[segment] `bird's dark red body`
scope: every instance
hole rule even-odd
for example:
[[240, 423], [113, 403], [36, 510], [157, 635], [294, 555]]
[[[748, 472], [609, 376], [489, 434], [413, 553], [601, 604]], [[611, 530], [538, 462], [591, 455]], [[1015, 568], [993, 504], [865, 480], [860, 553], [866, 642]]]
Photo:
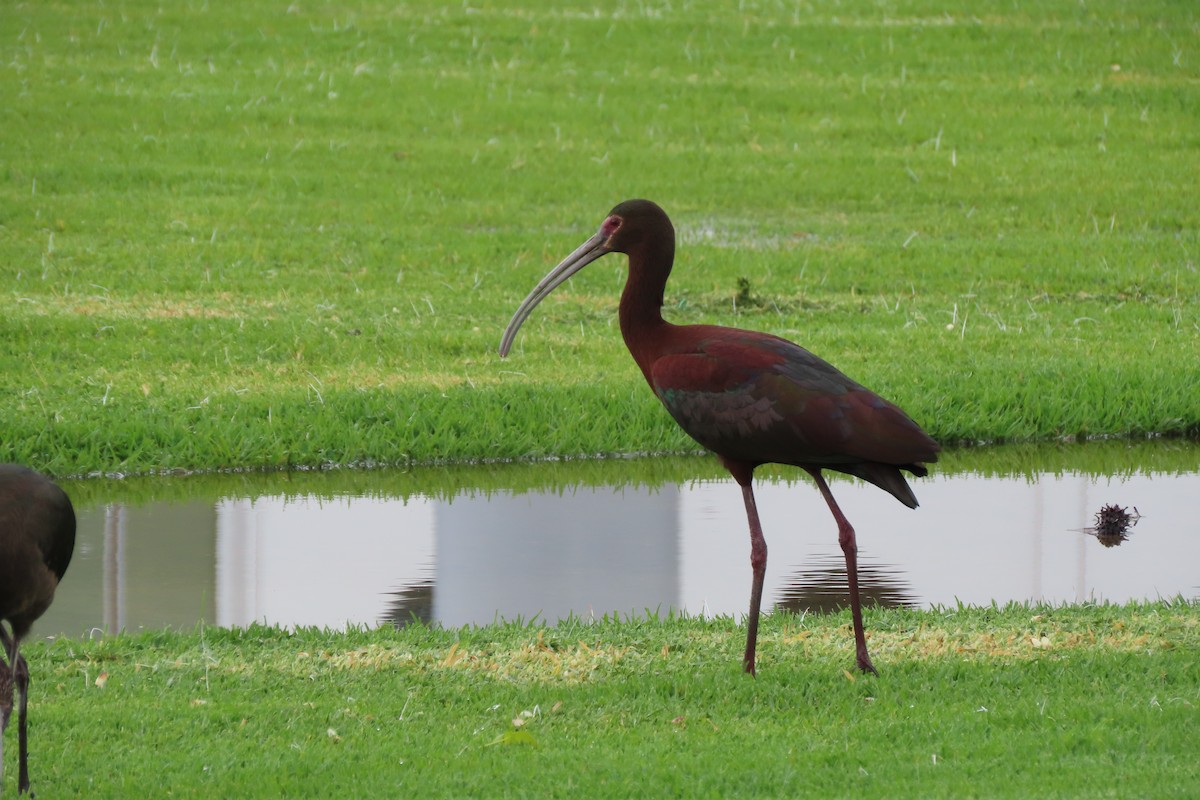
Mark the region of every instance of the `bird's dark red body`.
[[793, 342], [768, 334], [711, 325], [674, 325], [661, 318], [664, 289], [674, 261], [675, 232], [666, 213], [651, 201], [633, 200], [616, 205], [595, 234], [547, 275], [519, 307], [501, 340], [500, 355], [506, 354], [520, 325], [539, 302], [570, 276], [607, 252], [625, 252], [629, 258], [629, 273], [618, 310], [623, 339], [651, 388], [677, 423], [696, 441], [719, 456], [743, 490], [751, 532], [751, 563], [754, 576], [744, 665], [748, 673], [755, 671], [755, 642], [767, 552], [751, 488], [754, 468], [774, 462], [802, 467], [812, 475], [839, 525], [839, 540], [846, 557], [859, 667], [874, 672], [866, 647], [857, 586], [857, 550], [854, 532], [833, 498], [820, 471], [830, 469], [857, 476], [887, 491], [910, 508], [918, 503], [901, 470], [924, 476], [927, 462], [936, 461], [939, 446], [898, 407], [855, 382], [823, 360]]
[[936, 446], [902, 410], [853, 381], [822, 360], [797, 345], [774, 336], [715, 326], [671, 326], [664, 336], [671, 344], [650, 363], [648, 382], [671, 415], [692, 438], [724, 459], [755, 465], [773, 463], [832, 469], [861, 477], [890, 492], [907, 505], [915, 507], [916, 501], [898, 470], [903, 468], [922, 476], [927, 472], [918, 462], [936, 459]]
[[[0, 642], [7, 660], [0, 668], [5, 673], [0, 682], [0, 737], [9, 720], [13, 708], [14, 692], [18, 696], [19, 792], [29, 792], [27, 729], [28, 666], [19, 649], [21, 640], [27, 635], [34, 621], [42, 615], [52, 602], [56, 588], [71, 560], [75, 544], [76, 520], [72, 504], [63, 490], [43, 475], [19, 465], [0, 464]], [[0, 776], [3, 772], [3, 742], [0, 738]], [[6, 621], [12, 632], [3, 628]]]

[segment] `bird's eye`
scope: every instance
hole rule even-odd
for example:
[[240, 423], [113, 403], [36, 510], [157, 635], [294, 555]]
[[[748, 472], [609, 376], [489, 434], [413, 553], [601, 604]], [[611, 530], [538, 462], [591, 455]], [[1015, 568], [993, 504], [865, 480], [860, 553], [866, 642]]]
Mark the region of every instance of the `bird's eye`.
[[610, 237], [618, 231], [622, 223], [622, 219], [619, 217], [614, 215], [607, 218], [603, 224], [601, 230], [602, 234], [607, 237]]

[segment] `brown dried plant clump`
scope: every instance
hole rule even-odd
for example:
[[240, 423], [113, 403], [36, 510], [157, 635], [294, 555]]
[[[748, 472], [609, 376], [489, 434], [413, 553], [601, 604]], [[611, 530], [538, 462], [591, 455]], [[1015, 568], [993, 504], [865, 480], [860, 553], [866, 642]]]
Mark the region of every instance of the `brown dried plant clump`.
[[1128, 509], [1114, 504], [1109, 504], [1102, 507], [1100, 511], [1095, 514], [1095, 526], [1084, 530], [1089, 534], [1094, 535], [1100, 543], [1107, 547], [1117, 546], [1128, 539], [1130, 528], [1136, 525], [1141, 516], [1137, 508], [1133, 506], [1133, 514], [1129, 513]]

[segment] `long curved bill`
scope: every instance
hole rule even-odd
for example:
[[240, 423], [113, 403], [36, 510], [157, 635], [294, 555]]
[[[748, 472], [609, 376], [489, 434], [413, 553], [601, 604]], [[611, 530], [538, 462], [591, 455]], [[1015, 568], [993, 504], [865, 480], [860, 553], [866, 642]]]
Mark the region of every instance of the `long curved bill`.
[[504, 332], [499, 348], [500, 357], [506, 357], [520, 327], [538, 304], [556, 288], [581, 269], [608, 252], [605, 246], [607, 237], [599, 231], [574, 251], [548, 273], [535, 287], [517, 309]]

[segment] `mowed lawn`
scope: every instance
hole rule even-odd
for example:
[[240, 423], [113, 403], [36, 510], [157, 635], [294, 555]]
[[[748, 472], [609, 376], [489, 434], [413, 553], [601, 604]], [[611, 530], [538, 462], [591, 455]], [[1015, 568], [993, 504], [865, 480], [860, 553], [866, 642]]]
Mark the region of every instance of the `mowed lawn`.
[[978, 3], [960, 11], [929, 3], [779, 3], [435, 4], [48, 2], [8, 4], [0, 13], [0, 339], [0, 459], [32, 463], [55, 474], [413, 462], [694, 449], [647, 392], [614, 327], [624, 257], [605, 258], [540, 306], [504, 362], [494, 352], [507, 318], [541, 274], [595, 230], [610, 207], [626, 197], [651, 197], [673, 215], [681, 241], [665, 312], [672, 321], [738, 324], [791, 337], [899, 403], [944, 444], [1099, 434], [1195, 433], [1200, 426], [1196, 179], [1198, 72], [1195, 8], [1179, 3]]
[[[670, 212], [679, 234], [678, 265], [665, 295], [668, 319], [750, 326], [794, 339], [901, 405], [943, 444], [1091, 436], [1200, 433], [1197, 157], [1200, 147], [1200, 13], [1188, 2], [981, 2], [955, 8], [929, 2], [247, 3], [9, 2], [0, 9], [0, 455], [57, 474], [431, 463], [696, 449], [654, 400], [621, 343], [614, 319], [625, 259], [602, 259], [540, 306], [505, 361], [494, 352], [507, 318], [539, 277], [590, 234], [620, 199], [648, 196]], [[867, 612], [879, 678], [854, 674], [847, 615], [766, 618], [757, 680], [740, 674], [741, 620], [663, 618], [445, 630], [300, 631], [196, 629], [30, 643], [33, 790], [42, 796], [1159, 797], [1196, 795], [1200, 694], [1195, 603]], [[10, 731], [4, 790], [16, 792], [15, 738]]]
[[149, 633], [83, 642], [65, 640], [28, 649], [35, 680], [32, 720], [33, 788], [40, 796], [437, 797], [1188, 797], [1200, 783], [1194, 743], [1200, 733], [1197, 606], [1182, 602], [1123, 606], [1025, 607], [915, 611], [872, 610], [866, 615], [879, 677], [855, 674], [849, 614], [806, 616], [774, 613], [763, 620], [758, 678], [739, 672], [743, 629], [735, 620], [682, 618], [561, 623], [553, 629], [516, 623], [449, 631], [415, 627], [342, 633], [264, 628]]

